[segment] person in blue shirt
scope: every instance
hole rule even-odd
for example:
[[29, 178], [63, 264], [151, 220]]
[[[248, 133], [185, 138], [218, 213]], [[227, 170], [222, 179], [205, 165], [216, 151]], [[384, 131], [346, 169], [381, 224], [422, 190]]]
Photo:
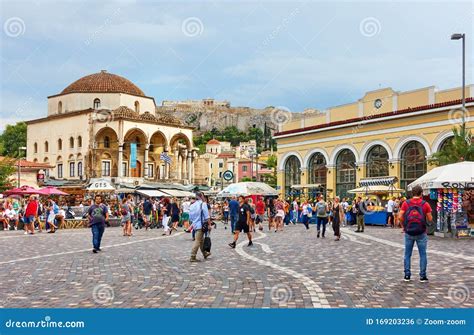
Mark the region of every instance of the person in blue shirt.
[[[202, 230], [202, 222], [210, 219], [208, 207], [204, 197], [203, 193], [199, 192], [196, 195], [196, 201], [192, 203], [189, 209], [189, 219], [193, 228], [195, 232], [195, 240], [194, 244], [192, 248], [190, 262], [199, 262], [200, 260], [196, 258], [198, 250], [199, 248], [206, 260], [212, 253], [204, 251], [204, 233]], [[209, 225], [209, 231], [211, 228]]]
[[234, 234], [235, 228], [237, 223], [239, 219], [239, 202], [237, 201], [235, 196], [234, 195], [229, 203], [229, 207], [231, 226], [232, 234]]

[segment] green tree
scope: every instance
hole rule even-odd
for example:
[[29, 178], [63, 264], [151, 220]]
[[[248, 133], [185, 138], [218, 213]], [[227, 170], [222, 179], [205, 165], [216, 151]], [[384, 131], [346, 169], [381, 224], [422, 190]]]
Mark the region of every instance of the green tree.
[[267, 160], [266, 162], [269, 169], [276, 169], [277, 165], [277, 156], [275, 155], [270, 155]]
[[[20, 122], [15, 125], [7, 125], [4, 131], [0, 136], [1, 147], [2, 149], [1, 154], [5, 156], [14, 157], [19, 157], [19, 147], [23, 147], [26, 146], [27, 126], [25, 122]], [[24, 152], [20, 154], [24, 155]]]
[[453, 128], [454, 137], [447, 142], [441, 149], [441, 150], [433, 154], [429, 161], [430, 164], [437, 165], [445, 165], [455, 163], [462, 161], [474, 161], [474, 144], [472, 140], [472, 135], [471, 131], [466, 128], [466, 124], [464, 122], [461, 126]]
[[12, 186], [12, 175], [15, 171], [15, 166], [14, 168], [15, 161], [12, 159], [5, 159], [0, 162], [0, 192], [4, 192], [6, 190], [11, 188]]

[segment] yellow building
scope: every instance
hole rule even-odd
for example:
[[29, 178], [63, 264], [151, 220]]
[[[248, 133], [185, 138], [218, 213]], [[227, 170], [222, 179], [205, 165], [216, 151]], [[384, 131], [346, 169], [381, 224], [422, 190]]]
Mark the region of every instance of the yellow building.
[[306, 114], [283, 125], [275, 136], [278, 146], [278, 184], [281, 194], [287, 196], [298, 195], [301, 190], [310, 195], [326, 191], [328, 197], [347, 196], [347, 191], [356, 188], [362, 178], [383, 177], [398, 177], [395, 186], [403, 188], [433, 167], [426, 163], [430, 156], [441, 148], [453, 134], [452, 127], [461, 123], [463, 113], [468, 128], [473, 129], [474, 123], [474, 84], [466, 87], [466, 111], [462, 113], [461, 96], [461, 88], [438, 91], [433, 86], [406, 92], [397, 92], [389, 88], [368, 92], [356, 102]]

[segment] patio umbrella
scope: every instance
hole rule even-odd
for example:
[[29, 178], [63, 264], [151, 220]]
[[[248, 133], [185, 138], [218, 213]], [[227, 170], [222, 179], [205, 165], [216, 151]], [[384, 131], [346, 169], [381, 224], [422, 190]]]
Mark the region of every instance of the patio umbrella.
[[41, 189], [40, 190], [42, 195], [69, 195], [69, 194], [58, 189], [52, 186], [48, 186]]
[[419, 185], [425, 190], [429, 189], [444, 188], [474, 188], [474, 162], [470, 161], [464, 161], [466, 162], [461, 162], [438, 167], [435, 168], [408, 185], [408, 190], [411, 190], [414, 186]]
[[38, 194], [42, 195], [43, 194], [41, 190], [38, 190], [32, 187], [28, 186], [23, 186], [18, 188], [14, 188], [10, 190], [5, 191], [4, 194], [8, 196], [9, 195], [25, 195]]
[[257, 182], [242, 182], [238, 183], [233, 183], [229, 185], [217, 194], [218, 197], [238, 196], [242, 195], [243, 196], [257, 195], [268, 196], [273, 196], [278, 195], [278, 191], [273, 188], [265, 183]]

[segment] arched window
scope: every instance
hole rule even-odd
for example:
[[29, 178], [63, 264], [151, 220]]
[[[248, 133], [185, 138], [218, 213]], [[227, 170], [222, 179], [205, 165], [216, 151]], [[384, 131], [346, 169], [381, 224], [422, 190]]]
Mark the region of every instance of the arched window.
[[426, 173], [427, 169], [426, 152], [425, 148], [420, 142], [416, 141], [411, 141], [406, 144], [402, 151], [400, 159], [401, 159], [401, 171], [400, 188], [405, 189], [412, 182]]
[[284, 179], [285, 191], [285, 196], [293, 196], [291, 186], [301, 184], [301, 165], [299, 159], [293, 155], [288, 158], [285, 163], [285, 175]]
[[322, 186], [318, 187], [313, 187], [308, 190], [311, 198], [315, 198], [318, 194], [322, 194], [325, 192], [327, 180], [327, 169], [326, 165], [327, 163], [325, 158], [323, 154], [318, 152], [312, 155], [309, 161], [308, 167], [309, 179], [309, 183], [314, 185], [318, 184]]
[[35, 141], [34, 146], [34, 153], [37, 153], [38, 151], [38, 145]]
[[62, 102], [60, 101], [59, 100], [57, 110], [58, 114], [61, 114], [62, 112]]
[[58, 139], [58, 150], [62, 150], [62, 139]]
[[135, 138], [135, 142], [137, 146], [137, 148], [140, 148], [140, 139], [138, 136]]
[[77, 145], [80, 149], [82, 146], [82, 137], [80, 136], [78, 136], [77, 141]]
[[104, 139], [104, 148], [110, 148], [110, 140], [109, 136], [105, 136]]
[[440, 144], [438, 152], [446, 148], [447, 150], [453, 143], [454, 137], [449, 137], [445, 139], [444, 139], [442, 143]]
[[99, 109], [101, 105], [101, 103], [100, 99], [96, 98], [95, 100], [94, 98], [93, 104], [93, 108], [95, 109]]
[[349, 197], [348, 191], [355, 188], [356, 184], [356, 161], [354, 153], [348, 149], [343, 149], [338, 155], [336, 161], [336, 195], [340, 197]]
[[135, 106], [135, 112], [139, 113], [140, 111], [140, 103], [137, 101], [136, 100], [134, 104]]
[[81, 161], [77, 163], [77, 175], [78, 177], [82, 177], [83, 175], [83, 164]]
[[45, 141], [44, 145], [45, 149], [44, 150], [46, 153], [49, 152], [49, 145], [48, 141]]
[[74, 148], [74, 139], [75, 138], [71, 137], [70, 136], [69, 143], [70, 148]]
[[370, 150], [367, 155], [366, 168], [367, 166], [367, 177], [380, 177], [389, 175], [389, 164], [388, 160], [389, 156], [387, 150], [383, 146], [379, 145], [374, 145]]

